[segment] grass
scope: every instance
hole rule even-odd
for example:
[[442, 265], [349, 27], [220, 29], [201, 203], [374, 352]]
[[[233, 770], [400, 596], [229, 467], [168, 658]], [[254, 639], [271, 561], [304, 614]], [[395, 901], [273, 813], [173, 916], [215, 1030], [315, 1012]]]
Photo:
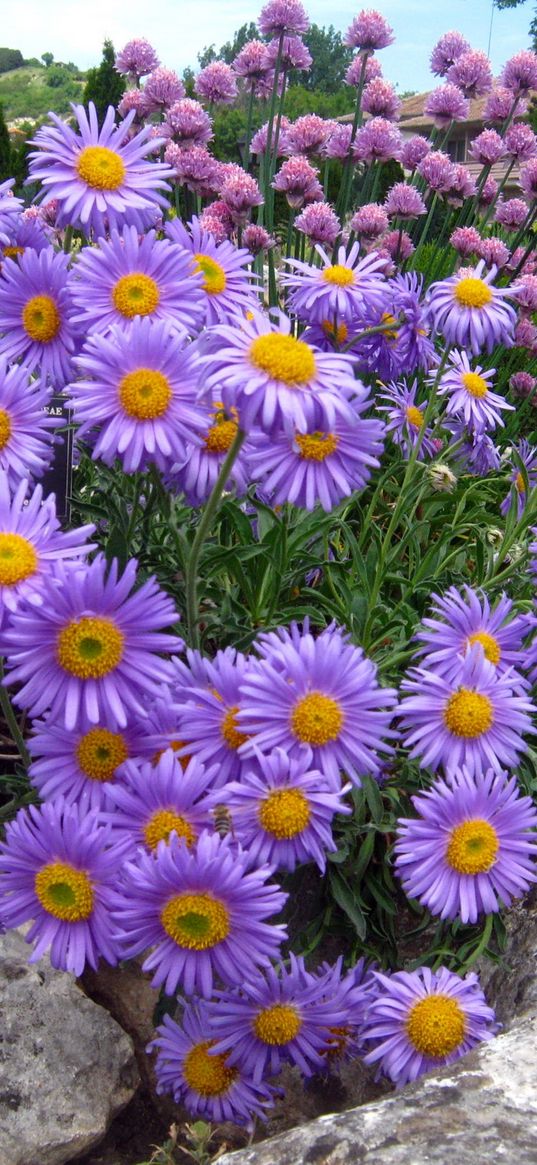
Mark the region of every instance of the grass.
[[47, 68], [35, 65], [28, 65], [0, 74], [0, 103], [2, 104], [6, 123], [21, 118], [31, 121], [36, 121], [46, 116], [50, 110], [59, 114], [68, 113], [71, 100], [81, 100], [85, 83], [85, 79], [79, 80], [67, 76], [64, 84], [54, 87], [47, 84]]

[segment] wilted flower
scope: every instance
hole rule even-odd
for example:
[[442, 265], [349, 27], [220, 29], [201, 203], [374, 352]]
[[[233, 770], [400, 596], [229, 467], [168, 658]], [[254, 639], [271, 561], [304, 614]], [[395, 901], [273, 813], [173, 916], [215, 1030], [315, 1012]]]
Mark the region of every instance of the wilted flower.
[[434, 490], [440, 492], [447, 492], [451, 493], [457, 484], [457, 478], [447, 463], [436, 462], [426, 468], [427, 476]]

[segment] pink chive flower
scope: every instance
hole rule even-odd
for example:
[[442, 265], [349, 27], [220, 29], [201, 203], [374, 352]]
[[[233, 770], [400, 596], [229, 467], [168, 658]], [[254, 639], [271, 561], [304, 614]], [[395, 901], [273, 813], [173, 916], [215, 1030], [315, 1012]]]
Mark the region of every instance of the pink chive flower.
[[383, 235], [379, 241], [379, 247], [381, 251], [386, 253], [392, 259], [396, 261], [405, 261], [414, 253], [415, 247], [409, 235], [404, 231], [394, 230]]
[[434, 47], [431, 54], [430, 63], [432, 73], [439, 76], [445, 76], [449, 69], [462, 54], [470, 51], [471, 47], [469, 43], [460, 32], [453, 30], [446, 33], [442, 36]]
[[415, 135], [403, 142], [401, 153], [401, 162], [404, 168], [411, 171], [415, 170], [419, 164], [431, 151], [431, 146], [429, 141], [421, 135]]
[[443, 128], [449, 126], [452, 121], [464, 121], [468, 119], [469, 102], [461, 90], [456, 85], [448, 83], [437, 88], [429, 94], [424, 106], [424, 115], [433, 116], [434, 124], [437, 128]]
[[212, 121], [200, 103], [190, 98], [184, 98], [176, 102], [168, 109], [163, 125], [164, 132], [168, 133], [171, 139], [181, 146], [203, 145], [213, 138]]
[[318, 179], [318, 171], [311, 165], [306, 157], [298, 155], [283, 163], [272, 184], [274, 189], [285, 193], [289, 206], [294, 209], [300, 209], [306, 202], [323, 201], [323, 191]]
[[360, 128], [356, 136], [352, 150], [354, 159], [358, 161], [370, 162], [377, 160], [384, 162], [401, 157], [402, 137], [398, 128], [391, 122], [384, 118], [374, 117], [365, 125]]
[[344, 40], [345, 45], [358, 49], [360, 53], [365, 52], [369, 53], [386, 47], [393, 43], [394, 39], [393, 30], [380, 12], [370, 9], [364, 9], [355, 17], [346, 33]]
[[537, 155], [537, 138], [530, 126], [523, 123], [517, 123], [510, 126], [504, 137], [506, 154], [521, 163], [526, 162]]
[[480, 249], [482, 240], [478, 231], [473, 227], [460, 227], [455, 229], [450, 237], [450, 244], [457, 252], [461, 257], [466, 258], [473, 254], [480, 255]]
[[311, 67], [313, 60], [307, 47], [299, 36], [284, 36], [280, 46], [280, 38], [275, 38], [268, 46], [268, 54], [271, 67], [275, 68], [279, 52], [282, 69], [296, 69], [307, 72]]
[[537, 385], [537, 381], [530, 373], [523, 371], [519, 371], [511, 376], [509, 382], [509, 386], [514, 396], [520, 399], [525, 399], [532, 393]]
[[507, 61], [505, 65], [500, 79], [503, 86], [517, 96], [524, 95], [537, 88], [537, 54], [529, 50], [522, 50]]
[[[512, 253], [507, 268], [514, 271], [518, 268], [524, 257], [525, 253], [525, 248], [519, 245]], [[521, 269], [522, 274], [534, 274], [537, 267], [537, 256], [533, 255], [529, 255], [525, 260]]]
[[[252, 154], [259, 155], [266, 152], [268, 145], [268, 136], [269, 124], [267, 122], [259, 129], [253, 137], [250, 144], [250, 150]], [[280, 132], [278, 140], [278, 156], [282, 156], [287, 153], [287, 136], [291, 123], [285, 115], [281, 117]], [[273, 126], [271, 138], [271, 146], [273, 146], [275, 139], [275, 130]]]
[[194, 88], [197, 96], [212, 104], [228, 105], [233, 103], [238, 95], [236, 79], [232, 68], [223, 61], [216, 61], [212, 62], [202, 69], [195, 79]]
[[362, 109], [374, 116], [382, 116], [392, 121], [397, 119], [402, 103], [393, 86], [382, 78], [375, 78], [367, 84], [363, 94]]
[[115, 68], [120, 74], [133, 76], [139, 79], [143, 76], [152, 73], [160, 64], [158, 56], [148, 41], [144, 38], [135, 38], [127, 43], [117, 54], [115, 60]]
[[251, 254], [255, 255], [259, 254], [263, 251], [267, 251], [273, 248], [276, 244], [275, 238], [262, 226], [255, 224], [248, 224], [245, 228], [243, 233], [242, 240], [243, 245]]
[[349, 156], [352, 133], [352, 125], [335, 123], [330, 135], [321, 150], [321, 156], [325, 158], [333, 158], [343, 160]]
[[398, 217], [405, 220], [410, 220], [425, 214], [427, 210], [424, 200], [416, 188], [410, 186], [404, 182], [400, 182], [393, 185], [388, 192], [385, 201], [385, 210], [389, 217]]
[[493, 78], [489, 59], [483, 51], [470, 49], [460, 55], [449, 69], [447, 75], [447, 80], [461, 89], [466, 97], [474, 97], [487, 94], [493, 88]]
[[341, 230], [341, 223], [331, 206], [322, 202], [314, 202], [304, 208], [295, 221], [296, 229], [304, 233], [311, 243], [333, 246]]
[[[364, 62], [364, 58], [358, 53], [348, 67], [344, 78], [347, 85], [357, 88], [360, 84]], [[364, 83], [367, 85], [374, 79], [382, 77], [382, 68], [378, 60], [374, 57], [368, 56], [365, 63]]]
[[371, 241], [378, 238], [387, 231], [389, 223], [388, 216], [385, 208], [376, 203], [371, 203], [364, 205], [357, 210], [351, 220], [350, 224], [351, 230], [364, 240]]
[[514, 101], [516, 101], [516, 116], [519, 117], [524, 115], [528, 107], [528, 102], [520, 98], [514, 98], [513, 92], [503, 86], [495, 86], [489, 94], [486, 103], [483, 116], [485, 122], [502, 123], [509, 117], [513, 108]]
[[483, 259], [488, 267], [492, 267], [503, 268], [508, 262], [510, 255], [510, 250], [499, 238], [488, 238], [481, 241], [479, 252], [479, 257]]
[[[272, 99], [275, 79], [275, 70], [271, 69], [267, 73], [252, 84], [252, 91], [254, 95], [258, 100], [267, 102]], [[283, 91], [284, 77], [283, 71], [278, 75], [277, 86], [277, 96], [281, 97]]]
[[496, 198], [498, 190], [498, 184], [491, 174], [486, 179], [479, 196], [479, 201], [481, 206], [489, 206]]
[[200, 228], [204, 231], [212, 235], [215, 243], [221, 243], [230, 238], [231, 232], [227, 230], [221, 219], [216, 216], [210, 214], [210, 208], [206, 208], [199, 217]]
[[219, 191], [221, 200], [228, 206], [232, 217], [235, 224], [244, 224], [252, 208], [263, 203], [263, 199], [257, 182], [254, 178], [243, 171], [241, 173], [228, 176], [222, 184]]
[[286, 134], [287, 144], [287, 152], [293, 155], [300, 155], [319, 154], [329, 137], [334, 124], [314, 114], [306, 114], [296, 120], [294, 124], [290, 125]]
[[453, 163], [454, 172], [451, 184], [445, 193], [448, 204], [459, 206], [468, 198], [474, 197], [477, 192], [477, 186], [475, 178], [471, 175], [466, 167], [461, 163]]
[[432, 151], [417, 165], [417, 171], [425, 180], [432, 191], [443, 193], [450, 188], [455, 178], [455, 172], [454, 165], [448, 155], [440, 151]]
[[148, 77], [142, 92], [144, 96], [144, 111], [146, 115], [164, 110], [185, 96], [185, 91], [183, 83], [174, 71], [163, 67], [158, 67]]
[[174, 143], [168, 143], [165, 152], [165, 160], [174, 167], [176, 181], [181, 185], [185, 185], [190, 189], [206, 198], [219, 190], [220, 179], [220, 165], [208, 152], [203, 146], [194, 146], [184, 149]]
[[125, 92], [118, 105], [118, 112], [121, 117], [126, 117], [133, 109], [135, 113], [135, 122], [138, 123], [145, 117], [145, 100], [143, 90], [136, 88], [131, 88]]
[[517, 278], [517, 288], [516, 299], [523, 310], [523, 315], [527, 312], [532, 313], [537, 311], [537, 277], [531, 274], [527, 274]]
[[500, 201], [496, 207], [495, 220], [508, 230], [513, 231], [521, 227], [525, 220], [528, 214], [528, 207], [524, 200], [519, 198], [513, 198], [508, 200]]
[[494, 164], [504, 156], [505, 150], [502, 138], [494, 129], [486, 129], [476, 136], [469, 148], [469, 156], [475, 161], [483, 165], [488, 164]]
[[270, 0], [262, 9], [258, 21], [258, 26], [262, 35], [269, 37], [279, 36], [284, 34], [291, 35], [302, 34], [308, 31], [310, 24], [307, 14], [300, 0]]
[[246, 82], [246, 87], [250, 89], [253, 82], [258, 80], [268, 72], [271, 66], [267, 47], [261, 40], [251, 40], [239, 52], [232, 63], [232, 70]]
[[514, 346], [524, 348], [533, 351], [537, 351], [537, 326], [533, 324], [531, 320], [526, 317], [522, 317], [518, 322], [515, 329], [514, 342]]
[[520, 186], [524, 194], [531, 200], [537, 198], [537, 157], [529, 159], [521, 168], [519, 179]]

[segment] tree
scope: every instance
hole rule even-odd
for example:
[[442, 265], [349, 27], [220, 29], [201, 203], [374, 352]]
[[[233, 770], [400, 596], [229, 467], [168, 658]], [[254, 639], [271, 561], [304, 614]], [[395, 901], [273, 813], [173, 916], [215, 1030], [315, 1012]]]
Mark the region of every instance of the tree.
[[49, 68], [52, 64], [54, 60], [54, 55], [50, 52], [46, 52], [40, 55], [45, 65], [45, 68]]
[[4, 118], [3, 107], [0, 103], [0, 183], [11, 176], [11, 144], [8, 130]]
[[308, 32], [304, 34], [303, 39], [313, 59], [312, 65], [309, 73], [301, 73], [301, 84], [306, 88], [332, 94], [337, 93], [344, 81], [344, 75], [353, 57], [352, 49], [344, 45], [341, 34], [331, 25], [327, 28], [312, 24]]
[[0, 73], [2, 73], [20, 68], [24, 65], [24, 59], [20, 51], [4, 47], [0, 47]]
[[256, 24], [252, 22], [243, 24], [234, 35], [232, 41], [228, 42], [221, 46], [220, 50], [217, 52], [214, 45], [208, 46], [199, 53], [197, 58], [201, 68], [218, 59], [230, 64], [247, 42], [253, 39], [258, 39], [259, 35]]
[[110, 105], [116, 107], [125, 91], [125, 78], [115, 70], [115, 52], [112, 42], [108, 39], [104, 41], [102, 61], [99, 66], [88, 70], [86, 84], [84, 89], [83, 98], [85, 104], [92, 100], [95, 105], [99, 121], [103, 120]]
[[[534, 8], [534, 14], [530, 24], [529, 30], [531, 45], [534, 51], [537, 51], [537, 4]], [[515, 8], [521, 4], [526, 3], [526, 0], [494, 0], [494, 3], [497, 9], [501, 10]]]

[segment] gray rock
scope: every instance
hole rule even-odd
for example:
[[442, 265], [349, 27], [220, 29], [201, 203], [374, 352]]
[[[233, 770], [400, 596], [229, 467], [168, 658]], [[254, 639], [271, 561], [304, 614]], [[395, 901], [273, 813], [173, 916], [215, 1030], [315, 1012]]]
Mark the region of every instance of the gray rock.
[[85, 996], [70, 975], [53, 970], [45, 959], [30, 967], [27, 962], [30, 949], [20, 933], [12, 931], [0, 937], [0, 1161], [0, 1165], [61, 1165], [82, 1153], [102, 1138], [115, 1114], [128, 1103], [137, 1088], [138, 1076], [131, 1040], [107, 1012]]

